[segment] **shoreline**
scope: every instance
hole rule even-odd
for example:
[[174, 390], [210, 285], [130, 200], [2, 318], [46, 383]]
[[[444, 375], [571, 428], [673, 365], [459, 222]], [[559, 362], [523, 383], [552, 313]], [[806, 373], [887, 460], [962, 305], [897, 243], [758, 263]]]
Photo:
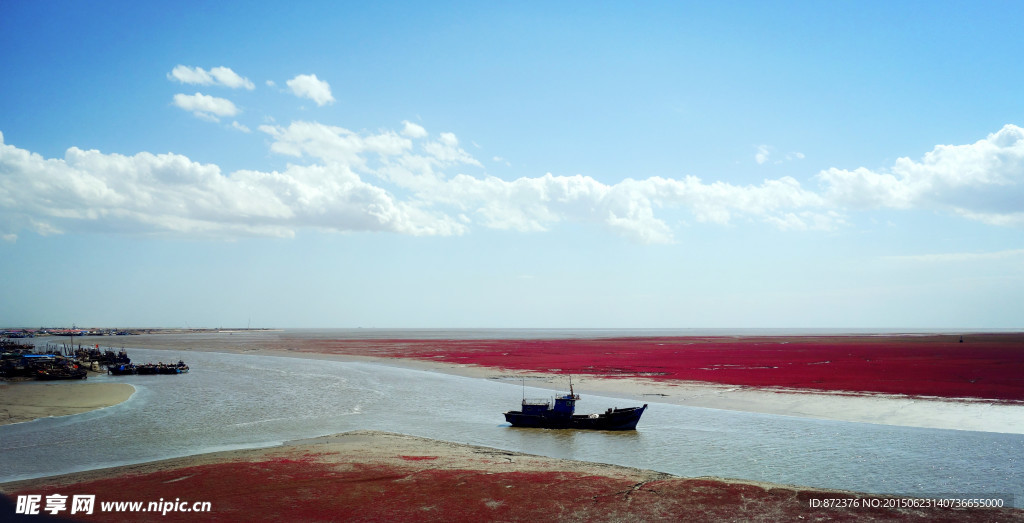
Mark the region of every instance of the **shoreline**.
[[[829, 420], [925, 428], [1024, 434], [1024, 402], [967, 398], [945, 398], [857, 392], [790, 389], [631, 377], [606, 377], [587, 374], [573, 374], [573, 384], [577, 392], [587, 395], [609, 396], [641, 402], [665, 403], [684, 406]], [[324, 347], [303, 345], [308, 340], [279, 338], [277, 334], [240, 336], [224, 335], [158, 335], [133, 336], [136, 347], [179, 352], [200, 351], [362, 362], [519, 384], [525, 379], [530, 386], [557, 391], [568, 390], [568, 375], [555, 373], [545, 373], [386, 355], [374, 346], [360, 354], [329, 352]]]
[[96, 383], [70, 382], [58, 383], [20, 382], [18, 383], [0, 383], [0, 425], [23, 423], [42, 418], [66, 416], [84, 413], [121, 404], [129, 399], [137, 391], [133, 385], [122, 383]]
[[[991, 399], [935, 397], [880, 393], [740, 385], [636, 376], [583, 374], [573, 373], [573, 383], [577, 391], [586, 395], [610, 396], [643, 403], [651, 402], [703, 408], [840, 421], [926, 428], [1024, 434], [1024, 401]], [[510, 340], [416, 340], [308, 338], [283, 331], [265, 331], [235, 332], [171, 332], [130, 336], [128, 345], [177, 353], [196, 351], [355, 361], [518, 384], [527, 381], [531, 386], [557, 391], [568, 390], [568, 377], [565, 372], [546, 372], [470, 363], [457, 363], [463, 355], [474, 356], [478, 347], [502, 347]], [[744, 342], [763, 343], [766, 339], [780, 345], [813, 342], [838, 345], [862, 339], [869, 344], [875, 340], [908, 339], [905, 335], [839, 336], [830, 337], [814, 336], [765, 338], [759, 337], [740, 338]], [[625, 349], [661, 342], [667, 338], [632, 338], [623, 340]], [[909, 337], [929, 350], [935, 336], [922, 334]], [[699, 343], [709, 338], [672, 338], [675, 343]], [[1024, 341], [1024, 335], [1002, 333], [994, 336], [1010, 336]], [[582, 341], [605, 343], [609, 338]], [[529, 343], [546, 343], [552, 340], [538, 339]], [[603, 360], [599, 355], [592, 364], [599, 365]]]
[[[233, 450], [0, 484], [0, 502], [13, 507], [17, 495], [94, 494], [96, 513], [88, 519], [109, 520], [135, 519], [194, 520], [195, 515], [179, 511], [151, 514], [102, 512], [102, 502], [174, 500], [207, 504], [210, 517], [255, 520], [390, 520], [423, 521], [482, 520], [546, 521], [555, 520], [769, 520], [824, 519], [959, 521], [966, 517], [1024, 520], [1024, 509], [965, 509], [906, 507], [905, 497], [709, 477], [685, 478], [659, 472], [604, 464], [553, 458], [377, 431], [353, 431], [257, 449]], [[853, 508], [813, 506], [813, 500], [845, 500]]]

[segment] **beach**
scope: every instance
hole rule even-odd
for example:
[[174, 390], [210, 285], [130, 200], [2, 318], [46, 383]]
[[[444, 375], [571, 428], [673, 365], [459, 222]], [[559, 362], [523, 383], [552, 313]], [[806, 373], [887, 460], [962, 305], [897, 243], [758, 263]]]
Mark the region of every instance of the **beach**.
[[[93, 494], [100, 501], [154, 501], [209, 502], [211, 516], [220, 519], [410, 521], [490, 520], [518, 521], [729, 520], [866, 520], [991, 521], [1024, 520], [1021, 509], [928, 508], [906, 498], [764, 482], [707, 477], [686, 478], [648, 470], [556, 458], [384, 432], [360, 430], [262, 448], [211, 453], [1, 484], [0, 489], [12, 504], [18, 495]], [[595, 354], [586, 364], [620, 369], [618, 373], [590, 373], [571, 368], [575, 346], [559, 346], [545, 359], [544, 350], [534, 353], [527, 365], [489, 361], [520, 340], [408, 340], [324, 339], [281, 332], [209, 332], [133, 336], [125, 342], [130, 347], [168, 350], [188, 361], [188, 351], [362, 362], [556, 390], [568, 390], [570, 373], [576, 393], [706, 408], [889, 425], [1024, 434], [1024, 407], [1019, 400], [956, 395], [951, 397], [831, 388], [824, 382], [814, 389], [664, 378], [672, 369], [655, 367], [641, 349], [663, 347], [666, 340], [597, 341], [611, 354]], [[114, 403], [97, 401], [103, 384], [77, 383], [60, 384], [19, 383], [1, 388], [22, 390], [20, 401], [6, 395], [4, 402], [27, 409], [21, 417], [71, 414], [53, 398], [68, 400], [67, 390], [80, 390], [96, 409]], [[87, 516], [87, 520], [197, 519], [178, 504], [168, 513], [109, 512]], [[629, 351], [632, 368], [615, 359]], [[770, 341], [781, 346], [802, 340], [789, 338]], [[974, 377], [997, 365], [977, 365]], [[986, 391], [1006, 390], [997, 379]], [[926, 381], [935, 381], [919, 368], [914, 370]], [[934, 338], [931, 342], [947, 344], [950, 340]], [[988, 359], [994, 351], [978, 351]], [[532, 344], [543, 349], [544, 340]]]
[[[1024, 521], [1024, 511], [1013, 509], [960, 509], [923, 507], [921, 500], [716, 478], [681, 478], [662, 473], [617, 466], [566, 460], [380, 432], [358, 431], [252, 450], [229, 451], [4, 484], [0, 488], [13, 501], [18, 495], [95, 494], [94, 514], [80, 517], [88, 521], [179, 521], [203, 519], [262, 521], [668, 521], [691, 520], [724, 521], [833, 520], [882, 521]], [[138, 509], [103, 510], [104, 502], [142, 502]], [[151, 501], [158, 507], [146, 512]]]
[[51, 383], [25, 382], [0, 384], [0, 425], [25, 422], [44, 417], [74, 415], [112, 406], [128, 400], [135, 391], [133, 385], [117, 383], [90, 383], [77, 382]]

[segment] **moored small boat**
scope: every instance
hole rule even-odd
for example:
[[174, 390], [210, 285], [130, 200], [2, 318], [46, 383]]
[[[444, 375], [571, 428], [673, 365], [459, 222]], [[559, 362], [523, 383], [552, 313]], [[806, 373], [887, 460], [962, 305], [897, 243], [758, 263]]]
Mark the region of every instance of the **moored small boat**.
[[37, 371], [36, 379], [45, 381], [58, 380], [87, 379], [87, 371], [75, 365], [72, 367], [61, 368], [41, 369]]
[[126, 364], [108, 365], [107, 370], [108, 374], [115, 375], [132, 375], [137, 373], [136, 365], [128, 363], [130, 364]]
[[609, 408], [603, 413], [588, 414], [580, 415], [575, 413], [575, 403], [581, 397], [574, 393], [570, 382], [570, 393], [556, 396], [553, 405], [548, 400], [529, 400], [524, 397], [521, 411], [509, 411], [504, 414], [506, 421], [516, 427], [524, 427], [558, 429], [619, 430], [635, 430], [642, 415], [648, 406], [621, 408]]

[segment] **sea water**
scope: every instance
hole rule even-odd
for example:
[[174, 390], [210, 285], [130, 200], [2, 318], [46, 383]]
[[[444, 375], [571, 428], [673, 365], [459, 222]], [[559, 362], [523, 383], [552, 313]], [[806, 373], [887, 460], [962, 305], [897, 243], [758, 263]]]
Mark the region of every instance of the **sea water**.
[[[128, 349], [135, 362], [187, 360], [192, 369], [187, 375], [93, 376], [88, 381], [131, 383], [138, 391], [125, 403], [88, 413], [0, 427], [0, 482], [232, 449], [251, 448], [353, 430], [380, 430], [541, 455], [650, 469], [688, 477], [712, 476], [876, 493], [937, 497], [1002, 497], [1020, 507], [1024, 502], [1024, 435], [915, 428], [810, 419], [651, 403], [635, 432], [565, 431], [511, 428], [501, 414], [517, 408], [522, 397], [550, 397], [553, 392], [514, 384], [374, 364], [266, 356]], [[637, 405], [636, 401], [585, 394], [576, 409], [581, 413]]]

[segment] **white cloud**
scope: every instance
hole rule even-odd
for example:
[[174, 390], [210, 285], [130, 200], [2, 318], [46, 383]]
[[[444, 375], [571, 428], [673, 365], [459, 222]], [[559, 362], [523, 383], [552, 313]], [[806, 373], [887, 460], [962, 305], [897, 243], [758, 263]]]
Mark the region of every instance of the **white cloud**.
[[333, 103], [335, 101], [331, 93], [329, 84], [325, 81], [319, 80], [315, 74], [310, 75], [299, 75], [287, 81], [286, 84], [296, 96], [312, 100], [319, 106]]
[[771, 145], [757, 145], [757, 151], [755, 154], [755, 160], [760, 166], [771, 161], [775, 164], [780, 164], [787, 162], [804, 159], [805, 155], [800, 152], [791, 152], [787, 153], [780, 159], [773, 159], [775, 156], [775, 148]]
[[[46, 159], [11, 146], [3, 146], [0, 165], [9, 174], [0, 187], [0, 204], [6, 213], [36, 220], [34, 230], [55, 232], [85, 226], [122, 230], [221, 235], [250, 234], [290, 235], [301, 226], [336, 230], [378, 230], [412, 234], [462, 234], [475, 222], [487, 228], [542, 232], [563, 221], [590, 222], [642, 243], [673, 242], [673, 231], [657, 213], [664, 207], [685, 207], [701, 221], [727, 224], [734, 215], [785, 223], [788, 228], [814, 228], [822, 220], [808, 209], [821, 205], [820, 197], [801, 188], [794, 179], [770, 180], [759, 186], [737, 186], [721, 183], [704, 184], [697, 177], [632, 179], [609, 185], [584, 175], [524, 177], [509, 181], [489, 176], [447, 175], [445, 169], [479, 168], [481, 163], [467, 153], [454, 133], [440, 133], [435, 141], [418, 142], [391, 130], [370, 135], [312, 122], [294, 122], [287, 126], [263, 125], [258, 129], [272, 137], [272, 152], [315, 162], [307, 166], [290, 166], [283, 172], [240, 171], [226, 175], [216, 166], [194, 163], [184, 156], [141, 153], [131, 157], [70, 148], [64, 159]], [[57, 205], [51, 199], [56, 193], [65, 199]], [[399, 200], [396, 190], [408, 196]]]
[[[973, 145], [937, 147], [920, 161], [898, 160], [890, 172], [830, 169], [819, 174], [820, 192], [805, 188], [790, 176], [746, 185], [704, 181], [697, 177], [628, 179], [609, 184], [584, 175], [562, 176], [552, 174], [508, 180], [486, 175], [480, 162], [462, 148], [455, 133], [441, 132], [434, 141], [422, 126], [403, 121], [401, 131], [356, 132], [337, 126], [298, 121], [285, 126], [264, 124], [258, 129], [270, 137], [270, 150], [300, 162], [281, 171], [239, 171], [224, 174], [216, 165], [196, 163], [181, 155], [141, 153], [129, 156], [70, 148], [63, 158], [48, 159], [0, 142], [0, 237], [12, 242], [21, 229], [46, 234], [85, 229], [150, 233], [165, 232], [227, 236], [247, 234], [289, 236], [302, 227], [341, 231], [383, 231], [421, 235], [459, 235], [475, 227], [523, 231], [546, 231], [562, 222], [592, 223], [640, 243], [673, 243], [676, 213], [686, 213], [698, 223], [728, 225], [740, 221], [762, 222], [784, 230], [826, 230], [845, 225], [844, 208], [944, 209], [969, 219], [1004, 225], [1024, 225], [1021, 188], [1024, 177], [1024, 130], [1010, 125]], [[186, 97], [185, 109], [215, 115], [227, 113], [202, 97]]]
[[298, 157], [307, 156], [322, 160], [326, 163], [346, 165], [350, 168], [361, 169], [366, 165], [366, 153], [375, 153], [382, 156], [396, 156], [412, 147], [412, 141], [393, 132], [364, 136], [340, 127], [300, 121], [291, 123], [288, 127], [261, 125], [259, 130], [270, 135], [275, 140], [271, 146], [271, 151], [281, 154]]
[[197, 92], [193, 95], [177, 94], [173, 97], [175, 105], [184, 110], [193, 112], [197, 117], [213, 121], [219, 121], [218, 117], [235, 116], [239, 112], [235, 105], [229, 100], [202, 94]]
[[405, 136], [412, 138], [425, 138], [428, 134], [425, 129], [421, 126], [417, 124], [407, 121], [403, 121], [403, 129], [401, 133]]
[[178, 65], [167, 75], [168, 79], [172, 79], [184, 84], [209, 85], [218, 85], [233, 88], [243, 88], [252, 91], [255, 87], [253, 83], [247, 78], [242, 77], [229, 68], [225, 67], [215, 67], [208, 71], [198, 67], [190, 67], [182, 65]]
[[[287, 127], [263, 125], [259, 129], [275, 138], [270, 148], [274, 152], [290, 156], [312, 158], [327, 163], [338, 163], [394, 183], [404, 188], [418, 191], [427, 190], [446, 176], [442, 168], [462, 165], [481, 166], [480, 162], [459, 147], [457, 137], [451, 133], [442, 133], [437, 141], [418, 142], [394, 132], [388, 131], [373, 135], [362, 135], [340, 127], [301, 121], [292, 123]], [[413, 134], [418, 134], [421, 127], [411, 127]], [[377, 163], [371, 168], [371, 161]], [[403, 131], [411, 129], [404, 126]]]
[[833, 205], [857, 209], [891, 208], [898, 209], [928, 209], [948, 211], [966, 218], [995, 225], [1024, 226], [1024, 130], [1014, 125], [1007, 126], [972, 145], [938, 145], [919, 161], [900, 157], [886, 173], [863, 168], [849, 170], [833, 168], [816, 175], [824, 189], [824, 195]]
[[[0, 142], [0, 223], [51, 234], [82, 229], [142, 233], [176, 233], [213, 236], [261, 235], [290, 236], [300, 227], [340, 231], [386, 231], [415, 235], [462, 234], [467, 228], [450, 217], [399, 200], [381, 188], [365, 182], [346, 165], [289, 166], [284, 172], [239, 171], [226, 175], [215, 165], [196, 163], [181, 155], [141, 153], [128, 156], [70, 147], [63, 158], [48, 159]], [[18, 231], [8, 229], [0, 234], [13, 235]]]
[[758, 164], [762, 164], [766, 163], [771, 155], [773, 148], [767, 145], [757, 145], [757, 151], [755, 155], [755, 160]]
[[237, 121], [233, 121], [231, 125], [231, 127], [242, 132], [247, 133], [251, 133], [251, 129], [243, 124], [242, 124]]
[[654, 213], [658, 208], [686, 208], [701, 222], [728, 224], [734, 216], [745, 216], [792, 229], [830, 229], [841, 223], [841, 217], [824, 212], [786, 213], [791, 209], [814, 208], [823, 204], [821, 197], [803, 189], [792, 178], [767, 182], [760, 186], [738, 186], [720, 183], [705, 184], [694, 176], [679, 180], [654, 177], [643, 180], [628, 179], [610, 186], [587, 176], [555, 176], [550, 173], [538, 178], [523, 178], [507, 181], [494, 177], [477, 178], [466, 175], [459, 175], [417, 192], [420, 199], [472, 212], [488, 227], [524, 231], [543, 231], [561, 221], [598, 223], [622, 235], [643, 243], [669, 243], [673, 241], [672, 229]]
[[453, 133], [445, 132], [440, 134], [439, 140], [428, 143], [424, 146], [424, 150], [441, 165], [448, 165], [469, 164], [477, 166], [481, 166], [480, 162], [475, 159], [468, 153], [459, 146], [458, 138]]

